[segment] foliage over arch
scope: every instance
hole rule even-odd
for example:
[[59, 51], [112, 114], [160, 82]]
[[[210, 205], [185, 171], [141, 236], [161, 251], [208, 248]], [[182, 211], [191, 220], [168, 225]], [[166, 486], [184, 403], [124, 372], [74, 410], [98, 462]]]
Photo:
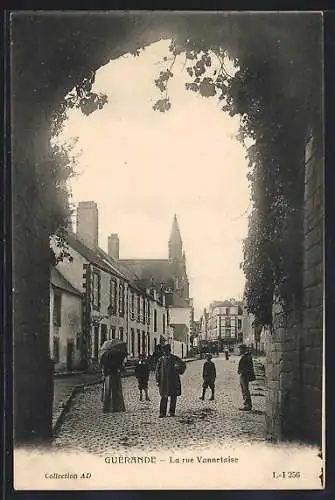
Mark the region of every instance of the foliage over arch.
[[[237, 72], [232, 76], [227, 70], [225, 62], [229, 54], [221, 44], [209, 43], [203, 40], [188, 39], [181, 42], [172, 41], [169, 49], [173, 57], [172, 62], [166, 70], [161, 72], [155, 83], [162, 95], [154, 105], [153, 109], [162, 112], [168, 111], [172, 106], [168, 94], [168, 82], [173, 76], [173, 65], [177, 56], [184, 53], [187, 74], [193, 79], [185, 84], [186, 89], [198, 93], [204, 97], [216, 96], [222, 103], [222, 110], [233, 116], [237, 114], [241, 117], [238, 138], [243, 144], [246, 138], [253, 138], [254, 144], [247, 149], [249, 168], [248, 177], [250, 184], [253, 207], [249, 220], [248, 235], [244, 242], [244, 259], [243, 268], [246, 278], [246, 295], [248, 310], [256, 316], [256, 320], [263, 324], [271, 324], [273, 297], [277, 296], [286, 311], [301, 300], [303, 224], [304, 172], [304, 149], [310, 127], [317, 131], [320, 124], [321, 69], [310, 58], [320, 55], [321, 45], [309, 39], [310, 33], [308, 29], [299, 33], [301, 40], [296, 40], [289, 51], [287, 41], [268, 35], [265, 40], [251, 40], [248, 33], [239, 34], [239, 55], [232, 58]], [[219, 69], [210, 74], [213, 58], [219, 61]]]
[[[205, 97], [217, 97], [222, 103], [222, 110], [233, 116], [238, 114], [241, 119], [239, 138], [243, 142], [248, 136], [254, 140], [254, 145], [247, 150], [249, 165], [249, 179], [253, 204], [253, 209], [250, 217], [248, 236], [244, 243], [244, 262], [243, 267], [246, 277], [246, 294], [249, 311], [255, 314], [257, 321], [271, 324], [273, 295], [277, 295], [284, 306], [289, 307], [301, 297], [302, 249], [303, 231], [302, 216], [304, 185], [304, 146], [310, 127], [316, 134], [316, 140], [322, 136], [316, 133], [321, 129], [321, 81], [322, 77], [321, 54], [322, 41], [321, 18], [314, 15], [288, 16], [276, 14], [263, 14], [250, 19], [250, 15], [225, 16], [218, 21], [209, 32], [201, 17], [196, 16], [185, 21], [183, 28], [170, 46], [172, 61], [166, 57], [166, 69], [159, 74], [155, 82], [162, 94], [154, 106], [154, 111], [167, 112], [172, 106], [168, 93], [168, 84], [173, 75], [174, 60], [181, 54], [185, 55], [186, 70], [191, 80], [185, 84], [187, 90], [196, 92]], [[87, 114], [101, 107], [106, 101], [105, 97], [92, 93], [93, 73], [76, 90], [71, 102], [63, 103], [60, 118], [68, 106], [78, 106]], [[237, 71], [234, 75], [228, 73], [224, 59], [228, 55], [235, 63]], [[213, 57], [220, 63], [215, 75], [211, 70]], [[135, 57], [144, 45], [140, 43], [132, 50]], [[179, 34], [188, 32], [187, 37]]]

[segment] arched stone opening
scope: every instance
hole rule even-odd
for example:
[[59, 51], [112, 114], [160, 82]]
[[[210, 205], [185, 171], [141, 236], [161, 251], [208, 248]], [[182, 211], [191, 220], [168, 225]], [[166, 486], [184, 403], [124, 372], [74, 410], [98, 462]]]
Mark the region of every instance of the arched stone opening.
[[[302, 21], [295, 16], [286, 21], [279, 15], [263, 14], [256, 23], [251, 24], [247, 15], [225, 13], [221, 15], [209, 13], [203, 16], [167, 13], [114, 14], [96, 13], [91, 14], [65, 13], [14, 14], [12, 18], [12, 55], [13, 179], [14, 315], [14, 422], [17, 441], [38, 437], [45, 438], [51, 435], [51, 400], [52, 370], [48, 352], [49, 297], [49, 236], [54, 228], [54, 215], [45, 190], [47, 166], [50, 160], [49, 133], [52, 115], [68, 91], [90, 74], [112, 59], [164, 38], [172, 38], [182, 41], [188, 38], [205, 39], [208, 44], [221, 44], [235, 57], [243, 50], [240, 36], [245, 30], [251, 37], [258, 37], [266, 43], [279, 37], [287, 47], [287, 54], [295, 55], [305, 50], [319, 58], [318, 49], [309, 38], [315, 31], [307, 25], [315, 23], [312, 15]], [[285, 436], [281, 416], [287, 398], [283, 397], [281, 401], [270, 402], [269, 415], [272, 422], [279, 420], [278, 427], [269, 424], [270, 434]], [[300, 318], [293, 321], [293, 326], [301, 329], [308, 320], [312, 337], [319, 329], [319, 319], [316, 315], [303, 321], [304, 310], [300, 309]], [[287, 87], [292, 94], [299, 92], [293, 80]], [[273, 379], [284, 380], [279, 367]], [[320, 137], [322, 131], [314, 127], [312, 136]], [[312, 397], [319, 404], [319, 395], [316, 387]], [[314, 351], [319, 363], [320, 346], [316, 345]], [[306, 414], [305, 402], [299, 411], [299, 415]], [[301, 277], [302, 286], [307, 286], [308, 278]], [[310, 232], [309, 222], [306, 222], [305, 236]], [[322, 180], [318, 178], [318, 193], [322, 188]], [[318, 286], [322, 277], [313, 278]], [[314, 190], [309, 187], [313, 200], [315, 200]], [[320, 167], [315, 159], [315, 173]], [[308, 257], [304, 254], [306, 273]], [[274, 385], [276, 394], [282, 390]], [[297, 348], [300, 354], [307, 351]], [[319, 83], [315, 80], [316, 93]], [[302, 330], [299, 338], [304, 338]], [[318, 294], [314, 301], [320, 300]]]

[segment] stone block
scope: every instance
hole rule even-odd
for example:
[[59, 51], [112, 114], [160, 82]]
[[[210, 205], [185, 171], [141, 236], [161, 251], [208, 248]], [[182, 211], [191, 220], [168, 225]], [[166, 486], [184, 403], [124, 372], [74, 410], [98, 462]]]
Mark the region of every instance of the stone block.
[[308, 268], [320, 263], [322, 263], [323, 259], [323, 251], [322, 246], [320, 243], [316, 243], [308, 249], [305, 253], [305, 264]]
[[323, 319], [323, 312], [322, 308], [318, 307], [312, 307], [304, 311], [304, 328], [318, 329], [318, 328], [322, 329]]
[[291, 373], [287, 373], [283, 372], [281, 373], [280, 374], [280, 389], [285, 390], [291, 389], [293, 381], [293, 374]]
[[321, 390], [322, 384], [322, 372], [319, 366], [315, 365], [304, 365], [303, 368], [303, 381], [304, 385], [311, 387], [320, 388]]
[[280, 372], [292, 373], [294, 370], [294, 366], [293, 362], [284, 360], [281, 360], [280, 365]]

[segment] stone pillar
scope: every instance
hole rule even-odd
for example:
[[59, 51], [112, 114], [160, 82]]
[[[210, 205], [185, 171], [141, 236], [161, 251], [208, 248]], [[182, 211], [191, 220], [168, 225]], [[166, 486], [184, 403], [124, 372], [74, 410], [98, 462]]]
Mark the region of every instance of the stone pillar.
[[14, 99], [13, 112], [13, 144], [12, 157], [13, 209], [12, 213], [13, 221], [13, 332], [14, 386], [14, 438], [16, 443], [48, 439], [52, 433], [53, 367], [49, 353], [49, 307], [50, 259], [49, 228], [50, 209], [45, 202], [43, 174], [48, 167], [48, 124], [41, 112], [36, 120], [32, 119], [38, 105], [31, 102], [21, 103]]

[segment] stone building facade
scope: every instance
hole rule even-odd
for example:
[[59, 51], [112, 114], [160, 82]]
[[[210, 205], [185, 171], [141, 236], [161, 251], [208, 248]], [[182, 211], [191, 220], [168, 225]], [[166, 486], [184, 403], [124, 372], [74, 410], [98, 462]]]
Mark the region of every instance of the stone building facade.
[[[141, 354], [151, 355], [159, 343], [171, 339], [172, 332], [170, 324], [170, 316], [165, 293], [154, 288], [140, 288], [137, 283], [138, 277], [129, 269], [115, 258], [115, 244], [111, 255], [105, 253], [98, 245], [98, 216], [97, 207], [94, 202], [83, 202], [78, 205], [77, 216], [77, 234], [68, 231], [66, 239], [72, 260], [63, 260], [57, 264], [57, 272], [62, 274], [72, 288], [77, 290], [81, 296], [81, 321], [80, 338], [77, 343], [80, 347], [81, 368], [95, 368], [98, 362], [99, 350], [103, 342], [110, 339], [119, 339], [127, 343], [129, 356], [136, 358]], [[54, 329], [51, 329], [51, 337], [50, 342], [53, 347], [55, 339]], [[58, 248], [51, 242], [56, 253]]]

